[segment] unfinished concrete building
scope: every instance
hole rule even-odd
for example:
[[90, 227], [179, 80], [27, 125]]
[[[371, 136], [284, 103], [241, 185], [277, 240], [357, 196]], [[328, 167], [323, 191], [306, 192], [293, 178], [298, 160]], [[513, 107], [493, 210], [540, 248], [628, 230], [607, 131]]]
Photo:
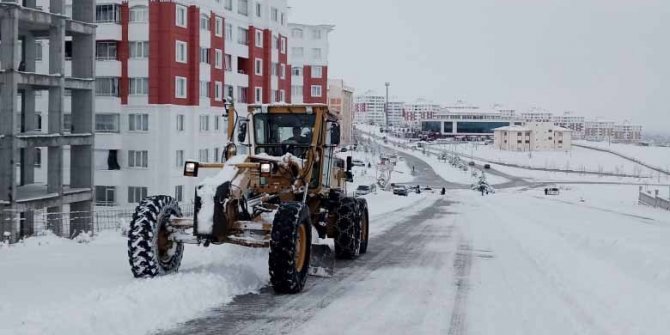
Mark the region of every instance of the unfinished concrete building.
[[[0, 0], [0, 233], [8, 232], [12, 240], [34, 233], [37, 213], [48, 222], [39, 222], [62, 236], [71, 236], [82, 230], [89, 230], [91, 226], [93, 190], [93, 145], [95, 54], [95, 0], [73, 0], [71, 18], [65, 16], [65, 0], [44, 0], [39, 7], [36, 0]], [[39, 40], [48, 43], [47, 68], [43, 71], [36, 71], [37, 50], [34, 46]], [[45, 163], [47, 172], [46, 181], [39, 183], [35, 181], [35, 160], [42, 156], [34, 154], [45, 151], [47, 159]], [[48, 95], [48, 106], [37, 116], [34, 97]], [[64, 126], [65, 103], [71, 104], [71, 125]], [[65, 151], [69, 153], [70, 169], [67, 175], [64, 170]], [[66, 67], [66, 57], [71, 60]]]

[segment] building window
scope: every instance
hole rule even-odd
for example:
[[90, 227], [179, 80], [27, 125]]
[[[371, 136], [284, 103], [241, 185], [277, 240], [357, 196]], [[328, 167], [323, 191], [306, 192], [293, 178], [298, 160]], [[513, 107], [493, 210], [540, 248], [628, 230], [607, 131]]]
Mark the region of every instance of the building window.
[[43, 57], [43, 51], [42, 44], [40, 41], [36, 41], [35, 45], [36, 47], [35, 60], [37, 61], [41, 61]]
[[41, 168], [41, 160], [42, 162], [41, 149], [39, 148], [35, 148], [34, 153], [34, 167], [39, 168]]
[[232, 56], [229, 54], [225, 54], [224, 61], [225, 72], [226, 71], [232, 71]]
[[319, 85], [312, 85], [311, 88], [311, 96], [314, 97], [321, 97], [322, 95], [322, 87]]
[[178, 202], [182, 202], [183, 200], [183, 187], [182, 185], [179, 185], [175, 186], [175, 200]]
[[225, 40], [228, 41], [232, 41], [233, 39], [233, 37], [232, 24], [228, 23], [229, 24], [225, 24]]
[[256, 58], [255, 60], [255, 64], [254, 73], [259, 76], [263, 75], [263, 60], [259, 58]]
[[200, 97], [205, 98], [209, 98], [209, 90], [210, 82], [208, 81], [200, 81]]
[[322, 53], [320, 48], [313, 48], [312, 51], [312, 55], [313, 59], [320, 60], [322, 57]]
[[243, 16], [248, 16], [248, 0], [238, 0], [238, 14], [245, 15]]
[[176, 126], [177, 124], [176, 129], [178, 131], [184, 131], [184, 115], [180, 114], [178, 116], [177, 114]]
[[200, 51], [200, 63], [210, 64], [210, 49], [208, 48], [202, 48], [201, 46]]
[[200, 128], [199, 128], [201, 132], [209, 131], [209, 116], [207, 115], [201, 115], [199, 118]]
[[213, 158], [214, 162], [220, 162], [219, 149], [220, 148], [214, 148], [213, 151]]
[[208, 149], [200, 149], [199, 152], [199, 162], [208, 162], [209, 160], [209, 153]]
[[280, 90], [279, 93], [279, 101], [282, 102], [286, 102], [286, 99], [285, 90]]
[[280, 52], [283, 54], [287, 53], [286, 52], [286, 40], [285, 38], [281, 38], [280, 41]]
[[215, 36], [222, 37], [223, 35], [223, 18], [219, 17], [216, 17], [215, 22]]
[[175, 97], [184, 99], [187, 98], [187, 80], [185, 77], [181, 77], [177, 76], [176, 78], [175, 76]]
[[132, 187], [128, 187], [128, 203], [138, 203], [143, 199], [147, 197], [148, 190], [147, 187], [134, 187], [130, 186]]
[[95, 186], [96, 206], [114, 206], [116, 203], [116, 188], [113, 186]]
[[132, 95], [148, 95], [148, 78], [129, 78], [129, 94]]
[[303, 92], [303, 86], [292, 86], [291, 88], [291, 92], [292, 96], [296, 97], [297, 96], [302, 96]]
[[95, 133], [119, 133], [119, 114], [95, 114]]
[[321, 78], [323, 77], [322, 68], [321, 66], [313, 66], [312, 68], [311, 77], [314, 78]]
[[148, 7], [146, 6], [132, 6], [134, 7], [130, 8], [129, 15], [129, 21], [132, 23], [144, 23], [148, 21]]
[[243, 27], [238, 27], [238, 43], [244, 45], [249, 45], [249, 38], [248, 33], [249, 33], [248, 29], [242, 28]]
[[292, 75], [295, 76], [301, 76], [302, 74], [302, 68], [300, 67], [292, 67]]
[[256, 1], [255, 8], [256, 17], [262, 17], [262, 5]]
[[96, 42], [96, 60], [117, 60], [117, 42]]
[[147, 114], [129, 114], [129, 131], [144, 131], [144, 132], [148, 131], [149, 115]]
[[219, 49], [216, 49], [215, 52], [215, 67], [218, 69], [222, 69], [223, 67], [223, 51]]
[[177, 150], [176, 152], [176, 156], [175, 165], [177, 168], [183, 168], [184, 166], [184, 150]]
[[277, 63], [272, 63], [271, 66], [272, 75], [275, 76], [279, 76], [279, 64]]
[[281, 79], [285, 79], [286, 75], [286, 68], [285, 64], [281, 64], [280, 67], [280, 77]]
[[234, 98], [234, 87], [230, 85], [224, 85], [224, 98]]
[[259, 104], [262, 103], [262, 88], [260, 87], [256, 87], [255, 90], [255, 103]]
[[313, 39], [321, 39], [322, 35], [322, 34], [321, 30], [314, 30], [313, 29], [312, 34]]
[[180, 27], [186, 28], [187, 26], [187, 7], [179, 5], [176, 5], [176, 25]]
[[278, 9], [276, 8], [272, 8], [271, 11], [271, 15], [272, 21], [277, 22], [278, 22]]
[[256, 29], [255, 30], [255, 46], [261, 48], [263, 47], [263, 34], [262, 30]]
[[113, 4], [106, 4], [102, 5], [96, 5], [96, 23], [120, 23], [120, 14], [119, 5]]
[[183, 63], [187, 63], [187, 42], [177, 40], [175, 45], [176, 51], [175, 56], [176, 54], [176, 62]]
[[304, 55], [304, 49], [301, 47], [293, 47], [292, 50], [293, 57], [303, 57]]
[[281, 15], [281, 24], [282, 26], [285, 25], [286, 21], [285, 18], [286, 17], [285, 13], [282, 12]]
[[145, 150], [141, 151], [129, 150], [128, 153], [128, 167], [131, 168], [148, 168], [148, 151]]
[[224, 4], [224, 8], [227, 10], [232, 11], [233, 7], [233, 0], [225, 0]]
[[291, 32], [291, 36], [294, 38], [299, 38], [299, 39], [303, 38], [303, 30], [298, 28], [293, 28]]
[[210, 29], [210, 19], [209, 17], [205, 15], [201, 15], [200, 18], [200, 29], [204, 31], [209, 31]]
[[98, 77], [95, 82], [96, 94], [98, 96], [108, 96], [117, 97], [119, 92], [118, 89], [118, 82], [119, 78], [113, 77]]
[[129, 42], [129, 52], [130, 58], [148, 58], [149, 54], [149, 42], [147, 41], [133, 41]]
[[239, 86], [238, 88], [238, 92], [237, 101], [239, 101], [241, 103], [248, 103], [248, 88]]
[[216, 81], [215, 84], [215, 100], [220, 101], [222, 100], [223, 92], [223, 86], [222, 82], [218, 81]]

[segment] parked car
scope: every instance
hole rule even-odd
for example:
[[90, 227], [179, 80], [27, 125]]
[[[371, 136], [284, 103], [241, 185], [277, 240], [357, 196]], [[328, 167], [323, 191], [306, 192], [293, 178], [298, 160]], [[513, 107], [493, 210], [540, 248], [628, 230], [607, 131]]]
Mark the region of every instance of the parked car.
[[545, 195], [559, 195], [560, 193], [560, 192], [559, 188], [555, 187], [550, 187], [552, 188], [546, 188], [544, 189]]
[[355, 160], [352, 160], [352, 165], [355, 166], [365, 167], [365, 163], [361, 160], [357, 159], [353, 159]]
[[354, 196], [361, 196], [366, 195], [372, 193], [376, 191], [376, 185], [372, 184], [368, 185], [359, 185], [355, 191], [354, 192]]
[[491, 167], [491, 165], [489, 164], [484, 164], [484, 169], [490, 169]]
[[475, 166], [475, 162], [473, 161], [471, 161], [467, 164], [470, 166]]
[[395, 195], [408, 196], [408, 194], [409, 192], [407, 187], [403, 185], [397, 185], [393, 187], [393, 194]]

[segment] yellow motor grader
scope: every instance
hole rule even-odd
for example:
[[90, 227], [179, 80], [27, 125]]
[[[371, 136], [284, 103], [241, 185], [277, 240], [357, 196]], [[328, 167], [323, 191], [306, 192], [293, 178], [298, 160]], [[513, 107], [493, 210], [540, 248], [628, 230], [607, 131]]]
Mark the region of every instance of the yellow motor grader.
[[[269, 273], [272, 286], [277, 293], [296, 293], [302, 291], [308, 274], [331, 276], [335, 258], [352, 259], [367, 251], [369, 224], [368, 208], [365, 199], [346, 196], [346, 182], [353, 179], [351, 156], [345, 160], [335, 156], [335, 151], [340, 141], [340, 128], [337, 117], [324, 105], [249, 105], [247, 117], [239, 117], [232, 103], [227, 103], [228, 135], [230, 140], [225, 149], [223, 163], [202, 163], [195, 161], [186, 161], [183, 174], [195, 178], [202, 169], [217, 169], [218, 173], [199, 182], [196, 188], [194, 216], [190, 218], [183, 217], [178, 203], [172, 197], [163, 195], [147, 197], [140, 202], [133, 216], [128, 234], [128, 247], [129, 261], [133, 275], [139, 278], [153, 277], [176, 272], [180, 266], [185, 243], [207, 246], [228, 243], [250, 247], [269, 248]], [[313, 229], [321, 239], [334, 238], [334, 252], [327, 243], [313, 243]], [[233, 141], [237, 131], [237, 142]]]

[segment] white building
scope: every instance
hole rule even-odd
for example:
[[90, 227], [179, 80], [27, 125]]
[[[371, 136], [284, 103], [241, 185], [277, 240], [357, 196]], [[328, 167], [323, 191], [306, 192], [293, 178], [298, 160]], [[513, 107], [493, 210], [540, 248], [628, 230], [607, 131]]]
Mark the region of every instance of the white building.
[[494, 129], [494, 146], [500, 150], [515, 151], [534, 151], [571, 150], [572, 141], [571, 130], [566, 128], [556, 126], [551, 122], [541, 122], [527, 122], [522, 125], [507, 126]]
[[595, 141], [602, 141], [606, 140], [609, 141], [613, 139], [614, 123], [613, 121], [599, 120], [592, 120], [588, 121], [585, 121], [584, 136], [585, 139]]
[[617, 142], [626, 143], [637, 143], [641, 141], [642, 125], [635, 125], [625, 120], [624, 123], [614, 125], [613, 130], [613, 140]]
[[400, 101], [396, 98], [392, 99], [388, 103], [388, 110], [389, 126], [396, 127], [401, 127], [406, 125], [404, 121], [404, 115], [405, 103]]
[[555, 125], [572, 130], [572, 135], [573, 139], [583, 139], [585, 132], [585, 117], [581, 116], [577, 116], [570, 112], [566, 112], [562, 115], [553, 116], [552, 120]]
[[521, 119], [522, 119], [527, 122], [551, 122], [553, 118], [553, 114], [549, 112], [544, 111], [538, 108], [533, 108], [531, 111], [527, 112], [521, 113]]
[[307, 25], [303, 24], [289, 23], [290, 35], [289, 62], [292, 66], [291, 71], [291, 98], [293, 103], [327, 103], [328, 71], [328, 60], [329, 48], [328, 35], [335, 27], [331, 25]]
[[409, 103], [405, 103], [404, 108], [404, 117], [406, 125], [412, 128], [420, 128], [422, 120], [427, 120], [434, 119], [438, 112], [442, 109], [440, 105], [424, 99], [419, 99], [414, 102]]
[[354, 100], [355, 104], [355, 118], [356, 122], [382, 126], [386, 125], [385, 106], [386, 99], [385, 96], [379, 95], [371, 91], [366, 91], [364, 94], [355, 96]]
[[341, 135], [341, 143], [345, 145], [353, 143], [353, 132], [354, 110], [354, 99], [353, 101], [354, 89], [351, 87], [346, 85], [344, 81], [340, 79], [329, 79], [328, 98], [328, 103], [329, 109], [340, 117]]
[[426, 132], [439, 133], [444, 136], [449, 137], [453, 137], [466, 139], [470, 138], [474, 139], [489, 138], [493, 136], [493, 129], [506, 126], [523, 124], [508, 110], [491, 110], [487, 111], [483, 110], [478, 107], [461, 104], [455, 106], [445, 107], [432, 114], [430, 119], [424, 119], [420, 121], [421, 125], [421, 131]]

